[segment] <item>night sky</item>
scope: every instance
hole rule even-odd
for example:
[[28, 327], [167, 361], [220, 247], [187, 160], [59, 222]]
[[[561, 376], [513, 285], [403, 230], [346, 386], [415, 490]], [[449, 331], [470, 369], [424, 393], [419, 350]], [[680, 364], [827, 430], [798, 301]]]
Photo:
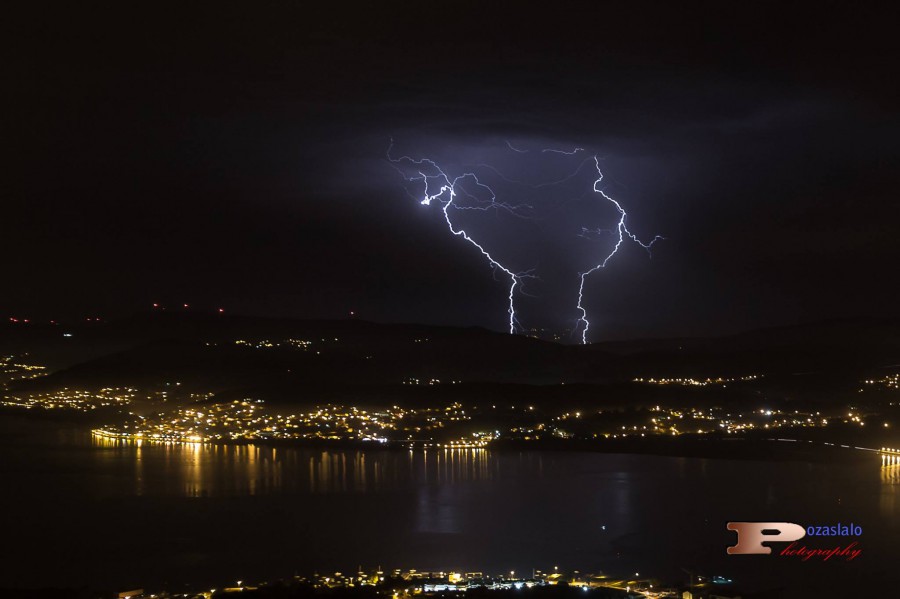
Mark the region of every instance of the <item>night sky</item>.
[[[551, 3], [533, 10], [520, 3], [337, 3], [288, 2], [165, 7], [154, 3], [93, 12], [47, 6], [4, 17], [3, 173], [0, 239], [3, 259], [0, 315], [37, 319], [123, 316], [158, 302], [224, 308], [233, 313], [316, 318], [356, 315], [370, 320], [506, 327], [506, 289], [473, 248], [449, 233], [438, 208], [412, 199], [385, 156], [392, 137], [399, 154], [438, 157], [453, 169], [516, 158], [504, 142], [531, 149], [581, 147], [601, 159], [605, 191], [627, 208], [631, 230], [644, 239], [663, 234], [651, 257], [632, 245], [586, 287], [595, 339], [712, 334], [838, 317], [883, 316], [896, 313], [899, 251], [897, 38], [888, 3]], [[488, 214], [479, 226], [516, 269], [536, 268], [542, 276], [522, 299], [523, 325], [562, 329], [574, 325], [575, 274], [599, 251], [573, 233], [583, 218], [593, 227], [613, 226], [614, 214], [586, 201], [547, 196], [556, 212], [522, 224]], [[563, 167], [510, 165], [537, 183]]]

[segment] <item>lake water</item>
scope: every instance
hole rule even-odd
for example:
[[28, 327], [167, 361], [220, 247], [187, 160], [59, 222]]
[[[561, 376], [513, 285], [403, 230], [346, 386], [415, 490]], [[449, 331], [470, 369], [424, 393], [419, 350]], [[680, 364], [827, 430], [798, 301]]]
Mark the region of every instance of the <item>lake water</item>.
[[[751, 588], [786, 587], [792, 596], [829, 597], [851, 589], [884, 592], [884, 585], [900, 583], [893, 553], [900, 534], [900, 470], [871, 465], [764, 462], [585, 453], [458, 451], [328, 451], [282, 447], [126, 444], [95, 439], [81, 427], [0, 414], [0, 478], [3, 482], [1, 587], [80, 586], [106, 588], [193, 589], [245, 580], [267, 580], [316, 571], [352, 571], [359, 565], [368, 567], [530, 572], [532, 568], [663, 576], [686, 582], [684, 569], [732, 578]], [[724, 549], [736, 539], [724, 526], [729, 521], [792, 521], [806, 525], [854, 522], [863, 527], [862, 555], [853, 562], [798, 559], [778, 556], [727, 556]], [[806, 539], [810, 546], [832, 547], [848, 539]]]

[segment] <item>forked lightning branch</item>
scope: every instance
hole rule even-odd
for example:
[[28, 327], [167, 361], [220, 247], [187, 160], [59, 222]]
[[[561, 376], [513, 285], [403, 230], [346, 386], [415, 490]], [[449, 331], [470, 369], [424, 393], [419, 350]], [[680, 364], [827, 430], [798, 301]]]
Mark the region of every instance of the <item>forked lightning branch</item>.
[[[406, 155], [396, 157], [392, 156], [393, 144], [392, 140], [387, 152], [387, 159], [408, 184], [415, 184], [415, 195], [407, 189], [407, 193], [421, 205], [428, 206], [435, 202], [440, 204], [443, 218], [451, 234], [464, 240], [479, 251], [492, 269], [508, 282], [508, 295], [507, 318], [509, 333], [514, 334], [521, 330], [516, 308], [516, 295], [522, 293], [524, 280], [537, 278], [533, 270], [516, 271], [501, 262], [487, 247], [488, 241], [477, 239], [454, 221], [450, 214], [456, 211], [503, 211], [514, 216], [526, 219], [531, 217], [533, 207], [526, 204], [515, 204], [498, 199], [498, 194], [473, 171], [451, 175], [435, 161], [426, 157], [416, 158]], [[664, 238], [658, 235], [646, 243], [630, 231], [627, 225], [627, 213], [620, 202], [608, 195], [602, 188], [603, 177], [598, 156], [594, 155], [589, 160], [582, 160], [572, 174], [560, 180], [534, 185], [524, 183], [501, 176], [499, 170], [488, 164], [478, 165], [502, 177], [506, 182], [527, 186], [534, 190], [546, 189], [569, 181], [590, 161], [597, 172], [591, 191], [613, 206], [619, 215], [613, 227], [583, 227], [572, 235], [587, 237], [586, 233], [610, 232], [614, 239], [612, 248], [598, 257], [592, 267], [579, 273], [575, 306], [577, 317], [575, 331], [580, 334], [581, 342], [587, 345], [590, 326], [588, 311], [585, 305], [585, 285], [588, 278], [598, 270], [605, 269], [619, 249], [628, 241], [636, 243], [649, 253], [653, 245]], [[573, 156], [585, 151], [582, 147], [569, 150], [546, 148], [534, 151], [540, 154]], [[531, 150], [517, 147], [506, 141], [507, 150], [518, 154], [528, 154]]]

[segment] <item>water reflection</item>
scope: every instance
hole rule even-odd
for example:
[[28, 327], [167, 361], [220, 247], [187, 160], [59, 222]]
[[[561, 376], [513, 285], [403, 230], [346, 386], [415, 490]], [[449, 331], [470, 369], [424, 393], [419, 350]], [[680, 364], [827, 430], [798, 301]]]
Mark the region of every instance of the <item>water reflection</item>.
[[893, 519], [898, 512], [898, 494], [900, 494], [900, 456], [893, 454], [882, 454], [881, 480], [882, 486], [880, 497], [879, 506], [882, 516], [889, 519]]
[[882, 467], [886, 469], [896, 468], [896, 467], [900, 466], [900, 455], [896, 454], [890, 454], [882, 453], [881, 455]]
[[[834, 564], [798, 569], [796, 562], [738, 566], [723, 551], [733, 540], [723, 524], [735, 517], [817, 523], [856, 522], [865, 528], [866, 561], [851, 565], [856, 580], [878, 572], [892, 572], [893, 547], [900, 530], [900, 463], [881, 464], [878, 455], [865, 463], [815, 464], [557, 452], [521, 452], [475, 449], [334, 451], [282, 446], [171, 445], [97, 439], [77, 429], [61, 434], [54, 425], [25, 423], [0, 436], [0, 472], [7, 481], [8, 502], [17, 509], [3, 524], [6, 544], [14, 548], [3, 559], [14, 585], [66, 585], [88, 581], [117, 586], [139, 581], [150, 586], [173, 582], [221, 581], [239, 568], [241, 575], [262, 579], [279, 578], [301, 566], [340, 569], [350, 564], [383, 562], [388, 555], [394, 566], [440, 568], [449, 565], [499, 571], [555, 562], [571, 567], [658, 572], [662, 576], [681, 577], [681, 570], [702, 563], [721, 571], [743, 567], [734, 577], [753, 581], [767, 576], [769, 589], [805, 575], [852, 578]], [[125, 551], [97, 529], [137, 534], [143, 539]]]
[[[131, 480], [134, 495], [157, 494], [173, 494], [195, 497], [268, 494], [288, 492], [325, 494], [332, 493], [362, 493], [418, 485], [449, 486], [491, 480], [499, 473], [499, 462], [492, 459], [489, 451], [481, 448], [430, 449], [403, 451], [320, 450], [250, 445], [215, 445], [199, 443], [155, 443], [93, 436], [92, 445], [100, 450], [96, 458], [108, 466], [117, 465], [121, 480]], [[519, 464], [511, 464], [513, 471], [536, 469], [541, 476], [542, 462], [520, 457]]]
[[[577, 480], [598, 505], [603, 504], [606, 516], [628, 525], [636, 516], [632, 507], [641, 494], [640, 481], [659, 480], [661, 476], [704, 481], [718, 478], [721, 463], [679, 458], [666, 461], [659, 474], [649, 478], [636, 472], [635, 467], [654, 462], [635, 458], [558, 458], [539, 453], [496, 454], [487, 449], [461, 448], [385, 451], [328, 450], [249, 445], [167, 444], [93, 437], [91, 454], [105, 474], [96, 492], [105, 495], [212, 497], [250, 495], [301, 494], [325, 495], [334, 494], [388, 493], [403, 489], [417, 489], [416, 530], [445, 533], [454, 530], [438, 491], [464, 488], [471, 483], [494, 484], [506, 481], [566, 478], [570, 484]], [[900, 508], [900, 455], [882, 455], [879, 478], [868, 479], [881, 487], [877, 507], [883, 517], [896, 522]], [[783, 494], [794, 488], [769, 479], [756, 488], [763, 490], [758, 502], [771, 508], [785, 502]], [[595, 470], [593, 464], [614, 464], [608, 469]], [[565, 463], [566, 474], [559, 469]], [[706, 470], [715, 466], [712, 474]]]

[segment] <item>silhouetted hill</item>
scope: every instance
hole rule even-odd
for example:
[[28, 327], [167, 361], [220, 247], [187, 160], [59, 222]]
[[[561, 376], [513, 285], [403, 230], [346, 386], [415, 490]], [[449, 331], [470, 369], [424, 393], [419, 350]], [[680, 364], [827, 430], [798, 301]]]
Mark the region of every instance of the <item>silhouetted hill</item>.
[[381, 324], [355, 320], [317, 321], [274, 319], [187, 313], [147, 313], [108, 323], [88, 323], [75, 327], [33, 328], [30, 339], [21, 327], [4, 339], [4, 347], [22, 343], [38, 356], [81, 352], [86, 357], [26, 386], [34, 388], [152, 385], [181, 382], [185, 389], [215, 391], [267, 389], [286, 398], [348, 388], [418, 382], [422, 385], [432, 379], [448, 382], [556, 385], [563, 383], [609, 384], [639, 377], [735, 377], [761, 373], [774, 384], [815, 388], [842, 388], [856, 384], [862, 373], [900, 362], [900, 320], [843, 320], [792, 327], [771, 328], [718, 338], [654, 340], [569, 346], [475, 328], [461, 328], [403, 324]]
[[702, 372], [725, 374], [736, 374], [740, 372], [765, 372], [775, 374], [792, 374], [809, 372], [865, 370], [900, 363], [900, 319], [845, 319], [793, 326], [768, 328], [715, 338], [652, 339], [593, 344], [592, 348], [617, 355], [628, 357], [630, 362], [643, 364], [644, 369], [659, 370], [659, 375], [681, 374], [692, 369]]

